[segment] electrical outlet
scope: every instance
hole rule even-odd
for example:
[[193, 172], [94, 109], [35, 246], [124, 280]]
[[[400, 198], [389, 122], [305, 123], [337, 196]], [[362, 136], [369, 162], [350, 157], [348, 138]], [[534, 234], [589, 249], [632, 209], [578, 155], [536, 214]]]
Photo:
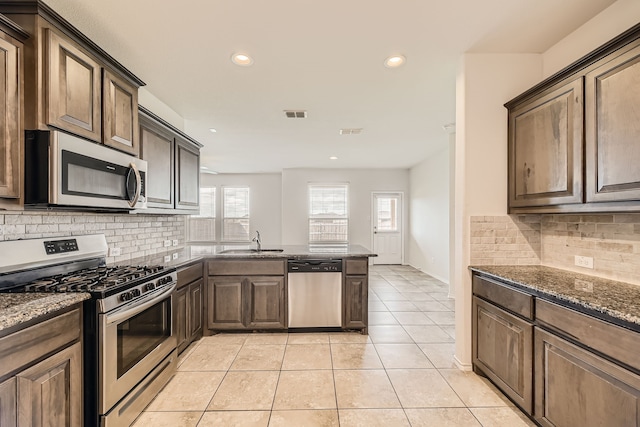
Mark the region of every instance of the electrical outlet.
[[176, 239], [175, 238], [172, 242], [172, 245], [175, 246], [173, 247], [178, 246], [178, 240]]
[[117, 247], [113, 247], [109, 248], [109, 256], [111, 257], [120, 256], [121, 254], [121, 248]]
[[177, 252], [172, 254], [172, 259], [174, 260], [178, 259], [179, 254]]
[[164, 262], [169, 262], [171, 261], [171, 257], [170, 255], [166, 255], [165, 257], [164, 255]]
[[164, 240], [164, 247], [170, 247], [171, 245], [171, 240]]
[[593, 269], [594, 267], [593, 259], [592, 257], [580, 256], [576, 255], [575, 258], [575, 265], [578, 266], [586, 268]]

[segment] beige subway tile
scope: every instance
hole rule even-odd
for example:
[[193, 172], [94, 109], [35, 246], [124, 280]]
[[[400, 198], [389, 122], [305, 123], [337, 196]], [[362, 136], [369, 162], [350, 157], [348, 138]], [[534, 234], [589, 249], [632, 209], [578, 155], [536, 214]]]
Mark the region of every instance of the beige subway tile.
[[581, 222], [586, 223], [613, 223], [614, 221], [614, 215], [607, 215], [601, 214], [603, 215], [582, 215], [581, 218]]
[[613, 222], [616, 223], [631, 223], [640, 224], [640, 214], [615, 214], [613, 217]]

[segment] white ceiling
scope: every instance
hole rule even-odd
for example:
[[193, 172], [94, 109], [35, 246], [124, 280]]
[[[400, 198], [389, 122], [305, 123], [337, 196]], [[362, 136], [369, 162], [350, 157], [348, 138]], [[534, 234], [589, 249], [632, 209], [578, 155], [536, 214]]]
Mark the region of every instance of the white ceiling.
[[[146, 89], [185, 119], [185, 131], [203, 143], [202, 164], [222, 173], [278, 172], [285, 168], [409, 168], [445, 146], [449, 138], [442, 126], [455, 121], [455, 79], [458, 59], [463, 52], [520, 53], [541, 53], [614, 2], [610, 0], [181, 0], [45, 0], [49, 5], [148, 84]], [[399, 53], [405, 55], [408, 62], [400, 69], [386, 69], [382, 63], [387, 56]], [[231, 63], [230, 55], [241, 51], [254, 57], [253, 67], [240, 67]], [[286, 119], [282, 110], [307, 109], [308, 119]], [[361, 135], [339, 136], [339, 128], [364, 128]]]

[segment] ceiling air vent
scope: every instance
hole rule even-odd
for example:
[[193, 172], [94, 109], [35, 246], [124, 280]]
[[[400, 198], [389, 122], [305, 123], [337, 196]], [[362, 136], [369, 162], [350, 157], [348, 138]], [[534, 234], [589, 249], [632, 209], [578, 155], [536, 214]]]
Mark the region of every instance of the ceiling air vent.
[[288, 118], [307, 118], [307, 112], [303, 110], [284, 110], [285, 116]]
[[344, 128], [339, 130], [339, 134], [342, 135], [354, 135], [361, 134], [363, 130], [362, 128]]

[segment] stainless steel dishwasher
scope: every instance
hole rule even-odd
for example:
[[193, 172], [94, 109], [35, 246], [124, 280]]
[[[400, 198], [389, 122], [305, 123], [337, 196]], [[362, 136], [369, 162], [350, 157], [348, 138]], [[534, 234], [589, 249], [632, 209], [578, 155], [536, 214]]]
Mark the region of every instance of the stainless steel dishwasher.
[[305, 260], [288, 260], [288, 328], [296, 328], [342, 327], [342, 259], [320, 260], [309, 259]]

